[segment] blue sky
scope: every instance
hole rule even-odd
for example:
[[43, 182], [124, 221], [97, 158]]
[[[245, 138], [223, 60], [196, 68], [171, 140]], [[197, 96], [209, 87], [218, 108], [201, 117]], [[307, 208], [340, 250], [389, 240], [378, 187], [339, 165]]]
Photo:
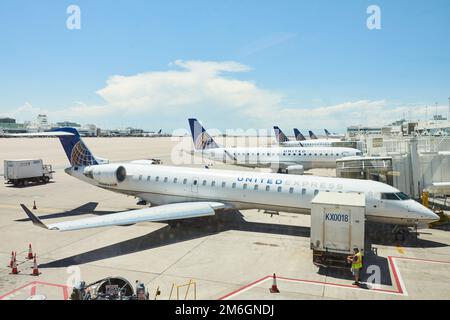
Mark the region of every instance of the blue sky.
[[[439, 104], [439, 110], [447, 114], [450, 83], [450, 6], [449, 0], [409, 1], [404, 0], [374, 1], [355, 0], [343, 1], [202, 1], [99, 1], [38, 1], [2, 0], [0, 4], [0, 37], [2, 44], [0, 52], [0, 115], [12, 115], [21, 120], [32, 120], [37, 112], [46, 112], [53, 121], [74, 120], [84, 123], [95, 123], [107, 127], [139, 126], [146, 129], [187, 127], [186, 118], [194, 115], [213, 128], [268, 128], [275, 122], [282, 127], [329, 128], [342, 131], [348, 124], [370, 124], [394, 120], [404, 114], [418, 120], [425, 117], [425, 105]], [[81, 30], [66, 29], [67, 7], [73, 3], [81, 8]], [[381, 30], [368, 30], [366, 8], [373, 3], [381, 8]]]

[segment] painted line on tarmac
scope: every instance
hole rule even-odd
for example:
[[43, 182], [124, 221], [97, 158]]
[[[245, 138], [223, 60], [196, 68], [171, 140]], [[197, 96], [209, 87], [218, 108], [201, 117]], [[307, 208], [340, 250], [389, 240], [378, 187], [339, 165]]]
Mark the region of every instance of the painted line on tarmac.
[[30, 287], [30, 296], [35, 295], [37, 290], [37, 286], [40, 285], [44, 286], [57, 287], [62, 289], [62, 295], [64, 300], [68, 300], [69, 296], [69, 292], [68, 291], [70, 287], [66, 285], [57, 284], [39, 281], [33, 281], [15, 289], [5, 294], [0, 296], [0, 300], [8, 300], [15, 297], [16, 296], [21, 293], [20, 291]]
[[[395, 290], [376, 288], [371, 289], [370, 291], [379, 293], [403, 296], [409, 296], [399, 269], [396, 263], [396, 260], [403, 260], [427, 263], [450, 264], [450, 261], [444, 261], [423, 259], [398, 256], [388, 256], [389, 265], [397, 289]], [[352, 285], [333, 283], [302, 279], [290, 278], [279, 276], [277, 276], [277, 280], [290, 282], [303, 283], [322, 286], [337, 287], [345, 289], [362, 290], [368, 291], [366, 289]], [[272, 274], [259, 279], [243, 287], [221, 297], [217, 300], [225, 300], [230, 299], [247, 291], [271, 279], [272, 279]]]

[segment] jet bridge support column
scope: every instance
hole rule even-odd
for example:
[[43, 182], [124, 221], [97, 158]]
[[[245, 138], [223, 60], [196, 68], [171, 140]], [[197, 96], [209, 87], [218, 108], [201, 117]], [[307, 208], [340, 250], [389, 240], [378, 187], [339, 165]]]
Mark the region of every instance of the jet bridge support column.
[[411, 168], [410, 174], [411, 180], [410, 178], [411, 184], [411, 196], [415, 198], [419, 198], [422, 190], [418, 190], [423, 186], [420, 186], [420, 178], [421, 174], [418, 150], [418, 141], [416, 137], [413, 137], [410, 141], [410, 146]]

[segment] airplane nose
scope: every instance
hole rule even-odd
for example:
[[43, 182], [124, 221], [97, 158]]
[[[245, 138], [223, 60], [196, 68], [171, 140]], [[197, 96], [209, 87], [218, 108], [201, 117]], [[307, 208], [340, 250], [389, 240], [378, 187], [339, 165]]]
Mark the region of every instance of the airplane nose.
[[430, 223], [435, 222], [440, 220], [440, 217], [432, 211], [424, 207], [425, 211], [423, 214], [423, 215], [427, 217], [425, 219], [429, 220], [426, 222]]
[[431, 210], [425, 207], [418, 203], [416, 204], [421, 208], [417, 208], [416, 210], [418, 214], [419, 212], [419, 220], [423, 223], [430, 223], [441, 220], [440, 219], [440, 217]]

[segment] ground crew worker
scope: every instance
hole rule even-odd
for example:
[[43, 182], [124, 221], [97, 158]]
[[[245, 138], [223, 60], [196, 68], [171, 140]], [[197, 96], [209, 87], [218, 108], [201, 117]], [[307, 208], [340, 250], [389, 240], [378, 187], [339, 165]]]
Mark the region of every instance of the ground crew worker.
[[358, 285], [360, 284], [359, 279], [360, 281], [360, 271], [362, 268], [362, 255], [358, 248], [354, 248], [354, 255], [349, 256], [347, 257], [347, 261], [352, 264], [351, 269], [353, 274], [355, 278], [355, 283], [354, 281], [353, 285]]

